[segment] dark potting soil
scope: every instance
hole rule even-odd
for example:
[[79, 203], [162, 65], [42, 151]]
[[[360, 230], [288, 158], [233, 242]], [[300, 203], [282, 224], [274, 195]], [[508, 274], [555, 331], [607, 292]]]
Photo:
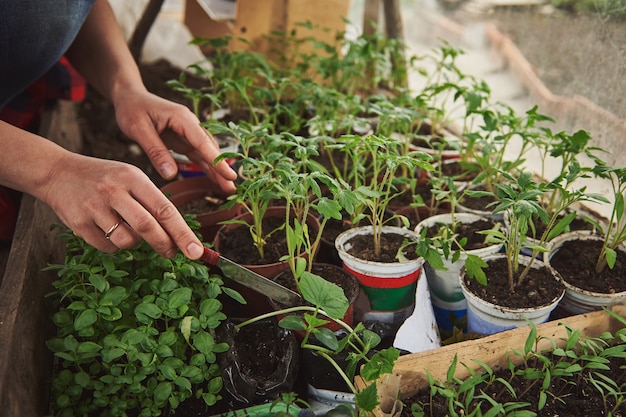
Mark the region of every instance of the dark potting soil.
[[[531, 405], [523, 409], [535, 412], [538, 416], [553, 417], [605, 416], [605, 406], [602, 396], [590, 381], [590, 373], [594, 373], [594, 379], [601, 380], [596, 374], [600, 373], [617, 382], [620, 387], [625, 381], [626, 376], [621, 368], [625, 365], [624, 358], [607, 363], [609, 370], [603, 370], [589, 369], [584, 372], [586, 378], [580, 377], [573, 382], [573, 378], [561, 378], [554, 375], [550, 380], [550, 385], [549, 389], [555, 396], [548, 395], [545, 407], [541, 410], [537, 410], [537, 404], [541, 394], [542, 379], [531, 381], [521, 375], [511, 377], [511, 372], [506, 369], [495, 371], [491, 379], [500, 378], [508, 382], [518, 396], [514, 399], [508, 390], [501, 384], [493, 384], [489, 387], [482, 383], [472, 388], [477, 393], [483, 393], [501, 404], [508, 402], [527, 402]], [[404, 400], [404, 408], [400, 417], [412, 417], [411, 408], [412, 404], [419, 404], [424, 407], [427, 416], [444, 416], [449, 415], [448, 400], [442, 395], [435, 396], [431, 401], [429, 388], [420, 391], [410, 398]], [[619, 416], [626, 414], [626, 404], [621, 404], [612, 415]], [[615, 399], [608, 394], [606, 398], [608, 410], [615, 406]], [[491, 403], [483, 399], [482, 414], [486, 413]], [[530, 364], [535, 368], [543, 368], [536, 358]], [[555, 362], [563, 358], [551, 357]], [[547, 358], [553, 356], [546, 353]]]
[[[350, 239], [352, 246], [348, 252], [352, 255], [362, 259], [375, 262], [390, 263], [400, 262], [397, 258], [397, 253], [406, 238], [402, 235], [391, 233], [383, 233], [381, 237], [381, 253], [376, 255], [375, 251], [373, 237], [372, 235], [357, 235]], [[415, 247], [410, 245], [402, 251], [404, 255], [407, 259], [417, 259], [418, 257], [415, 252]]]
[[[514, 294], [509, 290], [507, 262], [503, 257], [494, 261], [489, 261], [485, 271], [489, 285], [484, 286], [472, 279], [464, 278], [467, 288], [482, 299], [497, 305], [515, 308], [528, 308], [546, 305], [554, 301], [563, 291], [564, 285], [553, 276], [548, 268], [532, 269], [520, 288], [516, 288]], [[525, 266], [520, 264], [520, 273]]]
[[[311, 272], [324, 278], [325, 280], [335, 284], [342, 288], [347, 299], [354, 301], [359, 293], [359, 283], [344, 270], [337, 266], [328, 264], [314, 263]], [[286, 270], [278, 275], [272, 280], [292, 290], [297, 291], [297, 287], [291, 270]]]
[[[263, 257], [260, 256], [257, 247], [255, 246], [248, 228], [244, 226], [230, 229], [227, 234], [220, 230], [220, 245], [219, 250], [222, 255], [236, 263], [244, 265], [261, 265], [279, 262], [280, 258], [288, 253], [284, 232], [278, 231], [271, 234], [266, 240]], [[280, 227], [285, 223], [283, 217], [267, 217], [262, 221], [264, 233], [268, 233]]]
[[466, 163], [458, 160], [449, 160], [443, 162], [441, 169], [443, 176], [452, 178], [457, 181], [470, 181], [474, 179], [478, 174], [480, 172], [478, 167], [474, 166], [470, 163]]
[[187, 214], [197, 214], [208, 213], [219, 210], [226, 200], [207, 194], [207, 195], [202, 198], [194, 199], [183, 205], [179, 208], [179, 212]]
[[443, 209], [435, 210], [435, 212], [431, 214], [430, 209], [425, 207], [415, 208], [408, 206], [407, 207], [401, 208], [397, 210], [397, 214], [401, 214], [407, 218], [409, 222], [409, 229], [414, 230], [418, 224], [427, 218], [433, 215], [446, 213], [447, 211]]
[[[257, 389], [257, 394], [267, 389], [271, 389], [281, 381], [277, 381], [277, 375], [282, 379], [281, 370], [287, 373], [284, 363], [288, 358], [292, 358], [288, 350], [292, 342], [287, 341], [284, 331], [279, 329], [275, 322], [265, 321], [245, 326], [234, 333], [232, 326], [219, 328], [218, 335], [233, 331], [227, 338], [230, 345], [236, 347], [236, 352], [232, 356], [227, 356], [228, 360], [220, 365], [228, 370], [228, 374], [242, 375], [245, 379], [247, 384], [252, 384], [251, 380], [255, 381]], [[205, 417], [209, 415], [221, 415], [253, 405], [239, 400], [229, 393], [227, 389], [223, 389], [221, 393], [223, 399], [211, 407], [207, 407], [202, 399], [190, 398], [186, 400], [172, 413], [171, 417], [179, 416], [188, 417]], [[243, 387], [237, 386], [233, 388], [241, 395], [254, 397], [255, 393], [246, 391]], [[266, 401], [272, 401], [279, 393], [275, 393], [266, 397]], [[285, 390], [290, 389], [290, 385], [285, 385]], [[294, 374], [289, 382], [293, 383]], [[231, 363], [232, 357], [237, 363]], [[300, 359], [298, 354], [294, 360]], [[267, 323], [274, 323], [268, 327]], [[285, 376], [285, 381], [289, 380]]]
[[[494, 220], [488, 219], [483, 219], [470, 223], [458, 223], [455, 233], [460, 237], [458, 238], [467, 237], [467, 242], [464, 247], [465, 250], [471, 250], [480, 249], [489, 245], [485, 242], [486, 238], [485, 234], [480, 234], [479, 232], [492, 229], [499, 223]], [[432, 238], [437, 235], [442, 224], [437, 224], [427, 229], [427, 236]]]
[[[570, 224], [567, 231], [590, 231], [594, 230], [594, 226], [590, 223], [586, 221], [581, 217], [576, 217]], [[535, 235], [540, 238], [545, 231], [547, 225], [540, 220], [539, 218], [535, 218], [534, 224], [535, 224], [536, 231]], [[565, 216], [560, 216], [557, 221], [559, 221]], [[532, 231], [529, 230], [528, 234], [531, 235]]]
[[[471, 197], [465, 196], [460, 203], [464, 207], [474, 210], [485, 211], [491, 212], [495, 207], [493, 203], [497, 201], [494, 197], [489, 196]], [[486, 189], [482, 187], [478, 187], [471, 190], [478, 191], [483, 191]]]
[[598, 241], [571, 241], [565, 242], [561, 248], [552, 256], [550, 263], [558, 272], [564, 280], [573, 285], [580, 288], [595, 292], [610, 294], [623, 291], [626, 291], [626, 262], [622, 262], [626, 257], [626, 253], [620, 251], [614, 268], [605, 267], [600, 273], [596, 273], [595, 266], [601, 250], [602, 242]]

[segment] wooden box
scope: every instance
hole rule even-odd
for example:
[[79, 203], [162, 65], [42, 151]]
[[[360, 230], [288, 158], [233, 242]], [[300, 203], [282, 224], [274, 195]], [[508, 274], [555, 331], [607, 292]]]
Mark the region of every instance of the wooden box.
[[[63, 242], [55, 237], [55, 233], [50, 228], [52, 224], [60, 222], [50, 207], [26, 194], [21, 202], [15, 233], [4, 271], [0, 271], [0, 415], [4, 417], [41, 417], [48, 414], [49, 396], [49, 384], [52, 372], [53, 354], [45, 347], [45, 341], [54, 336], [56, 330], [50, 318], [56, 307], [45, 297], [52, 289], [51, 283], [55, 278], [54, 272], [42, 272], [41, 269], [51, 262], [62, 262], [65, 248]], [[44, 115], [41, 132], [46, 137], [54, 138], [67, 149], [77, 151], [80, 147], [80, 135], [72, 102], [60, 102]]]
[[[478, 339], [452, 344], [439, 348], [422, 352], [401, 356], [397, 361], [394, 368], [394, 373], [401, 375], [400, 386], [400, 394], [402, 399], [411, 397], [421, 389], [428, 386], [427, 371], [436, 379], [445, 381], [447, 372], [456, 354], [457, 363], [455, 376], [460, 379], [464, 379], [470, 376], [469, 369], [480, 372], [481, 366], [471, 359], [477, 359], [488, 365], [493, 369], [501, 369], [506, 367], [508, 358], [516, 365], [521, 365], [522, 358], [518, 355], [511, 354], [515, 350], [523, 351], [525, 343], [530, 333], [530, 327], [526, 326]], [[590, 313], [573, 316], [537, 325], [537, 335], [542, 337], [535, 348], [539, 351], [548, 351], [556, 347], [564, 347], [567, 335], [567, 328], [579, 330], [584, 337], [596, 337], [605, 332], [614, 332], [625, 326], [603, 310]], [[612, 308], [614, 312], [626, 317], [626, 306], [619, 305]], [[357, 387], [361, 389], [365, 387], [364, 381], [357, 377], [356, 382]]]
[[[184, 21], [194, 37], [207, 38], [216, 38], [231, 35], [233, 39], [229, 45], [232, 50], [248, 50], [268, 55], [272, 46], [265, 37], [273, 32], [289, 33], [296, 28], [298, 38], [310, 37], [333, 45], [338, 31], [343, 32], [346, 28], [345, 20], [350, 11], [350, 0], [186, 0]], [[301, 28], [299, 23], [311, 22], [315, 28], [309, 29]]]

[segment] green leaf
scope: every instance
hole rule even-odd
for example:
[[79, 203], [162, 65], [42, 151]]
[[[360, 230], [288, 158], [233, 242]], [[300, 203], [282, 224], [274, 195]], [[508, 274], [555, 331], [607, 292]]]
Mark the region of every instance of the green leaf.
[[208, 387], [208, 391], [211, 393], [219, 393], [222, 389], [223, 385], [223, 381], [221, 377], [215, 377], [217, 378], [212, 378], [209, 382]]
[[174, 381], [175, 384], [182, 389], [190, 392], [192, 390], [192, 386], [191, 383], [188, 378], [182, 377], [177, 377]]
[[221, 310], [222, 306], [220, 301], [216, 299], [204, 299], [200, 304], [200, 312], [204, 315], [211, 316], [217, 313]]
[[475, 279], [482, 285], [487, 285], [487, 278], [484, 270], [488, 265], [483, 259], [478, 256], [472, 254], [468, 254], [465, 262], [465, 266], [466, 272], [469, 278]]
[[295, 331], [300, 330], [304, 330], [307, 328], [306, 324], [302, 318], [302, 317], [295, 315], [288, 315], [280, 320], [278, 324], [282, 328], [289, 330]]
[[119, 358], [125, 354], [124, 350], [120, 348], [104, 348], [101, 353], [103, 362], [108, 363], [109, 363]]
[[193, 336], [193, 345], [201, 352], [205, 354], [212, 354], [215, 343], [213, 336], [207, 332], [201, 331]]
[[334, 351], [338, 349], [339, 343], [336, 335], [329, 329], [324, 327], [320, 327], [315, 329], [314, 333], [317, 340], [323, 345]]
[[157, 319], [161, 317], [162, 311], [156, 304], [147, 302], [143, 302], [136, 307], [134, 312], [138, 320], [142, 323], [146, 324], [150, 324], [153, 319]]
[[160, 357], [170, 357], [174, 356], [174, 352], [173, 351], [169, 346], [163, 345], [159, 345], [156, 351], [156, 354]]
[[171, 346], [176, 343], [177, 339], [177, 336], [174, 330], [169, 329], [169, 330], [160, 334], [158, 340], [159, 345], [170, 346]]
[[163, 376], [169, 380], [175, 380], [178, 376], [174, 367], [169, 365], [163, 364], [162, 364], [158, 366], [159, 371], [163, 374]]
[[102, 275], [98, 274], [94, 274], [89, 276], [89, 281], [99, 292], [103, 292], [107, 289], [108, 285], [108, 283], [104, 277]]
[[615, 265], [617, 257], [617, 253], [614, 249], [607, 247], [605, 249], [605, 254], [608, 267], [612, 269]]
[[89, 384], [90, 380], [90, 376], [85, 372], [81, 371], [76, 374], [75, 375], [74, 380], [76, 384], [84, 388], [86, 388]]
[[300, 287], [304, 299], [323, 310], [332, 318], [340, 319], [344, 317], [349, 305], [348, 301], [343, 291], [339, 286], [324, 279], [318, 275], [306, 272], [301, 276]]
[[376, 352], [369, 361], [364, 364], [360, 372], [361, 376], [367, 381], [372, 381], [376, 380], [384, 374], [393, 372], [393, 368], [394, 364], [399, 357], [399, 350], [392, 347]]
[[195, 384], [203, 382], [204, 379], [202, 371], [199, 367], [195, 366], [184, 366], [180, 373], [182, 377], [188, 378], [191, 382]]
[[88, 341], [84, 342], [81, 342], [78, 346], [76, 350], [77, 353], [92, 353], [100, 351], [102, 347], [96, 343]]
[[192, 291], [190, 288], [179, 288], [172, 291], [169, 295], [168, 300], [168, 304], [169, 308], [173, 309], [177, 309], [182, 306], [188, 305], [191, 301]]
[[74, 321], [74, 328], [78, 331], [86, 328], [94, 324], [97, 320], [97, 314], [95, 310], [91, 309], [88, 309], [83, 311], [78, 315]]
[[372, 383], [364, 389], [355, 395], [355, 404], [358, 409], [367, 412], [372, 412], [380, 403], [378, 399], [377, 387], [375, 383]]
[[122, 318], [122, 312], [119, 308], [113, 307], [109, 309], [109, 313], [107, 314], [100, 314], [102, 318], [103, 319], [107, 321], [114, 321], [118, 320]]
[[172, 383], [168, 381], [169, 382], [162, 382], [158, 384], [154, 391], [154, 401], [156, 406], [162, 407], [166, 404], [169, 398], [172, 393]]
[[116, 286], [107, 290], [104, 294], [100, 301], [100, 305], [114, 306], [118, 306], [121, 302], [127, 298], [127, 293], [125, 288], [120, 286]]
[[183, 336], [188, 343], [189, 343], [190, 340], [191, 330], [193, 318], [192, 316], [186, 316], [181, 320], [180, 329]]
[[241, 294], [235, 290], [227, 287], [223, 287], [222, 289], [224, 293], [233, 299], [241, 304], [247, 304], [247, 302]]

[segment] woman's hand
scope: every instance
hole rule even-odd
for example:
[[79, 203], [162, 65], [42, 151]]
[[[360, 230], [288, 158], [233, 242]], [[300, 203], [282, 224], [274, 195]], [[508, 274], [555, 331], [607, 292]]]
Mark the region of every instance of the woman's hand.
[[190, 160], [197, 164], [218, 186], [224, 194], [231, 194], [235, 189], [234, 181], [237, 175], [224, 160], [214, 165], [214, 159], [221, 153], [218, 144], [208, 132], [200, 126], [200, 122], [192, 112], [185, 106], [165, 100], [140, 88], [132, 91], [124, 91], [116, 94], [114, 102], [117, 122], [123, 132], [142, 147], [161, 176], [166, 179], [171, 179], [177, 174], [177, 167], [169, 149], [188, 156]]
[[42, 197], [54, 210], [62, 222], [76, 234], [98, 249], [110, 253], [120, 248], [131, 248], [143, 239], [164, 257], [173, 257], [179, 247], [188, 258], [197, 259], [202, 255], [202, 245], [176, 208], [139, 168], [120, 162], [94, 158], [67, 152], [55, 165], [48, 178]]

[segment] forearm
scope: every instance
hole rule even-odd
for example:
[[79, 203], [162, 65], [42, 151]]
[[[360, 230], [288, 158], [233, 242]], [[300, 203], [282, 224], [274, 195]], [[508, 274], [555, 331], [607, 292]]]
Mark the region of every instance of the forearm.
[[116, 102], [116, 96], [121, 92], [126, 92], [130, 90], [145, 89], [139, 70], [128, 48], [108, 0], [96, 0], [88, 17], [66, 55], [78, 71], [86, 78], [88, 82], [102, 94], [114, 103]]
[[46, 202], [47, 185], [54, 174], [55, 167], [70, 153], [51, 141], [13, 126], [5, 122], [0, 121], [0, 163], [0, 184], [32, 195]]

